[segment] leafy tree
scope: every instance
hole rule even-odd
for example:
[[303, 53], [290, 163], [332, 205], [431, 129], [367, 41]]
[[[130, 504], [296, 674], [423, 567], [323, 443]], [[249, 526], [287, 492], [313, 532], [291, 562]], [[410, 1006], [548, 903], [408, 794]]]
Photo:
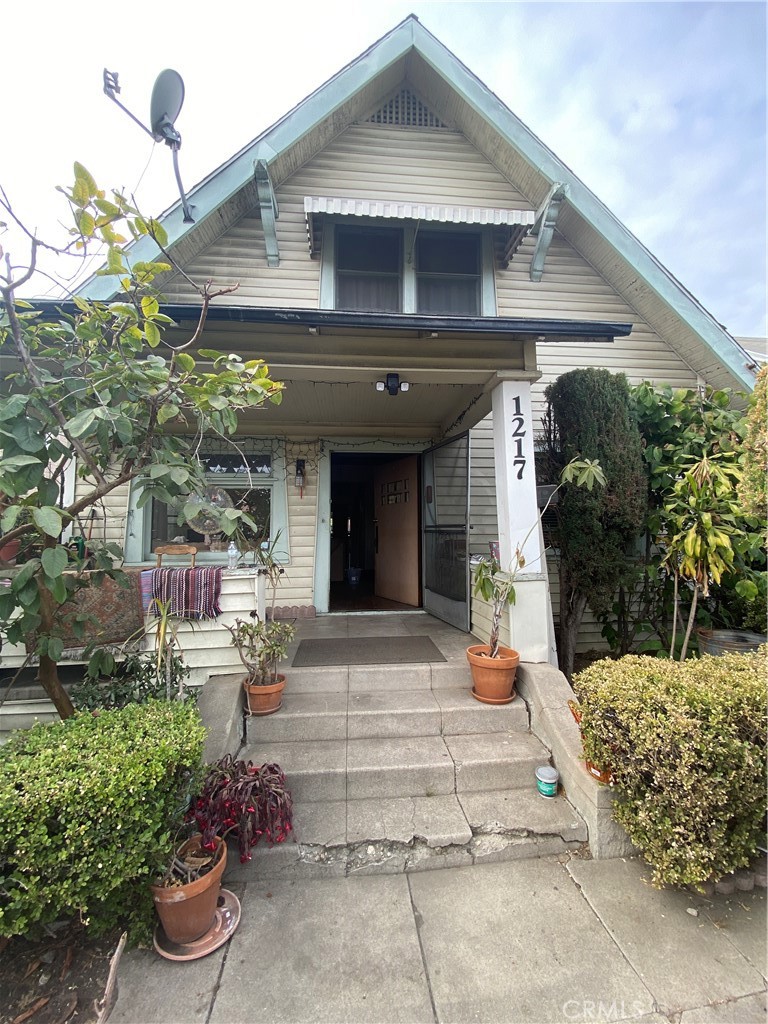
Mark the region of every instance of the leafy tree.
[[[757, 517], [746, 513], [740, 494], [744, 472], [744, 438], [748, 425], [742, 412], [732, 406], [729, 392], [708, 388], [703, 393], [690, 389], [656, 388], [645, 382], [634, 390], [633, 397], [641, 430], [646, 443], [645, 458], [649, 468], [650, 501], [648, 531], [655, 548], [649, 558], [652, 570], [654, 560], [671, 582], [674, 593], [670, 631], [658, 609], [651, 623], [673, 657], [685, 658], [702, 599], [707, 599], [726, 576], [736, 576], [735, 593], [746, 601], [754, 601], [765, 588], [759, 572], [765, 565], [764, 540]], [[687, 619], [683, 625], [682, 618], [687, 603]]]
[[587, 604], [597, 613], [610, 606], [625, 568], [628, 547], [640, 536], [645, 520], [647, 487], [639, 432], [631, 411], [628, 382], [624, 376], [597, 369], [578, 369], [562, 375], [547, 388], [546, 447], [547, 477], [554, 480], [559, 469], [576, 456], [599, 462], [605, 476], [605, 487], [590, 491], [567, 484], [555, 508], [557, 519], [557, 546], [559, 550], [560, 602], [558, 651], [561, 669], [570, 680], [573, 668], [577, 635]]
[[[3, 306], [0, 321], [0, 351], [14, 363], [0, 393], [0, 523], [4, 545], [17, 540], [21, 546], [9, 587], [0, 589], [0, 628], [3, 640], [16, 644], [34, 635], [40, 680], [63, 718], [73, 714], [72, 703], [58, 680], [57, 665], [64, 645], [54, 628], [68, 618], [75, 634], [84, 630], [70, 599], [80, 587], [99, 583], [104, 571], [114, 576], [122, 553], [117, 545], [91, 542], [93, 573], [85, 574], [86, 560], [62, 542], [62, 530], [80, 519], [119, 486], [134, 482], [143, 486], [142, 504], [154, 497], [174, 504], [205, 490], [203, 468], [195, 456], [195, 442], [207, 432], [226, 437], [235, 434], [239, 411], [281, 398], [282, 384], [271, 380], [265, 362], [198, 348], [211, 301], [231, 288], [216, 292], [207, 284], [198, 290], [202, 312], [193, 334], [180, 344], [164, 339], [164, 330], [173, 322], [162, 313], [153, 285], [157, 276], [172, 269], [169, 261], [133, 261], [128, 240], [151, 234], [165, 255], [166, 235], [159, 222], [146, 218], [118, 192], [102, 192], [82, 165], [76, 164], [74, 186], [64, 192], [74, 221], [71, 249], [86, 254], [89, 244], [101, 243], [106, 249], [105, 267], [97, 273], [115, 278], [120, 301], [96, 302], [74, 297], [75, 314], [46, 319], [17, 293], [33, 274], [43, 242], [27, 231], [31, 255], [28, 265], [18, 273], [7, 256], [0, 283]], [[258, 528], [241, 510], [205, 508], [220, 519], [219, 528], [229, 537], [243, 524]], [[76, 499], [62, 508], [63, 476], [74, 459], [79, 482]], [[202, 511], [199, 502], [187, 505], [181, 519]], [[4, 192], [0, 201], [10, 215], [14, 214]], [[186, 437], [167, 431], [180, 428]]]
[[739, 489], [739, 496], [745, 512], [749, 515], [759, 518], [765, 523], [768, 518], [768, 364], [764, 364], [758, 373], [747, 419], [742, 458], [743, 474]]

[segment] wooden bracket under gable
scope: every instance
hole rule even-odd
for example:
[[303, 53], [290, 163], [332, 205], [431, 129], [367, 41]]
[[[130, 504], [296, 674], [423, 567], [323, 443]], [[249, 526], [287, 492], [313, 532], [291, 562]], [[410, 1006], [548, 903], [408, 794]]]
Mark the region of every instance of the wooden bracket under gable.
[[560, 208], [567, 193], [567, 186], [561, 183], [554, 183], [536, 213], [534, 224], [531, 230], [531, 235], [537, 238], [530, 268], [530, 280], [536, 282], [541, 281], [545, 262], [549, 247], [552, 240]]
[[280, 259], [276, 230], [276, 220], [279, 215], [279, 209], [269, 173], [267, 164], [265, 160], [259, 158], [254, 165], [254, 177], [257, 190], [259, 206], [265, 240], [268, 267], [273, 268], [279, 267]]

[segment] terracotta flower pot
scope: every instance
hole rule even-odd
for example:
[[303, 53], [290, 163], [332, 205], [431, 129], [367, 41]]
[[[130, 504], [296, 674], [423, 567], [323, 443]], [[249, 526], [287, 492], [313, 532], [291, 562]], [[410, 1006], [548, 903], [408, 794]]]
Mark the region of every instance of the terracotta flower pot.
[[484, 644], [467, 647], [467, 657], [473, 677], [473, 696], [481, 702], [491, 704], [505, 704], [511, 702], [515, 696], [514, 686], [516, 673], [520, 658], [519, 653], [511, 649], [499, 646], [499, 658], [488, 658], [489, 646]]
[[274, 713], [282, 706], [282, 693], [285, 686], [285, 676], [278, 674], [272, 684], [264, 685], [255, 685], [250, 683], [246, 677], [243, 681], [243, 686], [247, 699], [250, 715], [262, 716]]
[[[213, 926], [221, 884], [221, 880], [227, 861], [227, 847], [223, 839], [216, 837], [218, 859], [212, 869], [200, 878], [185, 885], [169, 886], [152, 885], [151, 889], [156, 909], [166, 935], [171, 942], [179, 944], [188, 944], [202, 937]], [[198, 834], [190, 838], [179, 850], [180, 860], [187, 853], [199, 852], [202, 837]]]
[[592, 762], [588, 760], [585, 760], [585, 767], [588, 774], [599, 782], [608, 785], [613, 781], [613, 774], [611, 770], [598, 767]]

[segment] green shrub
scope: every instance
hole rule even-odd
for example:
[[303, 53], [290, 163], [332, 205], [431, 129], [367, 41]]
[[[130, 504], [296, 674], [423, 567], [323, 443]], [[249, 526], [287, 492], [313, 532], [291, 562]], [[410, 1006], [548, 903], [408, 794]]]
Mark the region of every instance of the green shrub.
[[746, 865], [764, 833], [766, 809], [766, 718], [765, 687], [768, 647], [756, 653], [704, 657], [680, 663], [635, 656], [597, 662], [579, 674], [574, 682], [581, 706], [584, 755], [600, 767], [611, 767], [620, 796], [613, 813], [654, 869], [654, 884], [698, 884]]
[[71, 690], [72, 703], [77, 710], [116, 709], [124, 707], [131, 703], [144, 703], [150, 699], [197, 700], [197, 693], [184, 685], [190, 672], [181, 655], [171, 648], [165, 662], [167, 672], [158, 672], [156, 652], [130, 653], [115, 669], [113, 674], [105, 678], [93, 678], [87, 674]]
[[163, 868], [174, 840], [172, 831], [181, 818], [200, 762], [204, 733], [197, 709], [190, 703], [151, 702], [93, 715], [81, 712], [68, 720], [17, 733], [0, 752], [0, 936], [23, 934], [36, 922], [44, 924], [77, 914], [97, 933], [119, 924], [128, 926], [136, 938], [146, 933], [153, 909], [147, 885]]

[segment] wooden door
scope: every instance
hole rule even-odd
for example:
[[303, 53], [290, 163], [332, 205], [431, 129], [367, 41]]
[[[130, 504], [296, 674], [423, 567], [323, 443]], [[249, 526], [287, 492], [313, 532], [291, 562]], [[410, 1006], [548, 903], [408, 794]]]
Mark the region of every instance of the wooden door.
[[418, 456], [414, 455], [388, 463], [376, 472], [374, 480], [375, 570], [375, 596], [418, 607], [420, 606], [419, 570], [419, 525]]

